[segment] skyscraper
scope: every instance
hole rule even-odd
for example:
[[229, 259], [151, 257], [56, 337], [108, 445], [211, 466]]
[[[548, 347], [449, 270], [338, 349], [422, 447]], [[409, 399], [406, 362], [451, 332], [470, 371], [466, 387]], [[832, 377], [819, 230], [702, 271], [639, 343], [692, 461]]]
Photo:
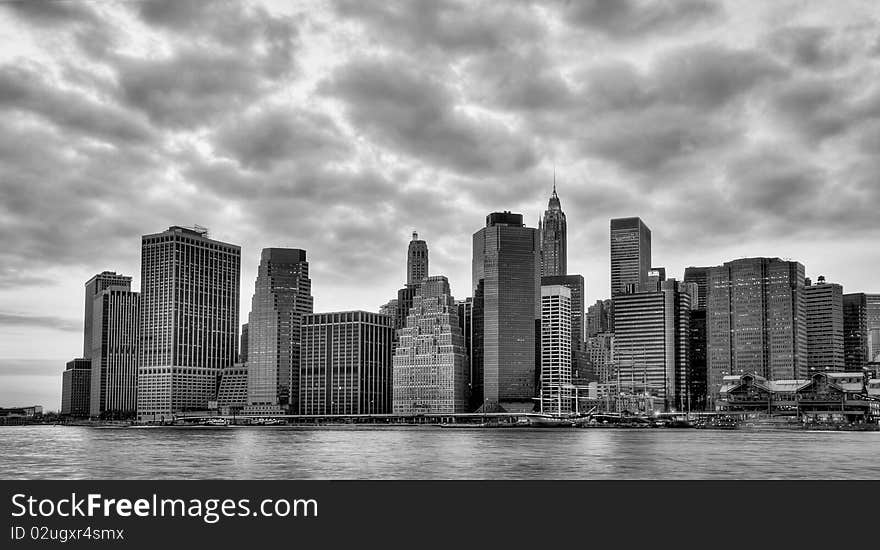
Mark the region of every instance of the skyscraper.
[[571, 292], [568, 287], [561, 285], [542, 285], [541, 290], [542, 315], [541, 320], [541, 364], [540, 383], [541, 409], [543, 413], [564, 414], [572, 411], [572, 380], [571, 321], [572, 317], [571, 306]]
[[132, 277], [121, 275], [111, 271], [104, 271], [94, 276], [85, 283], [84, 324], [83, 358], [87, 359], [91, 358], [93, 342], [92, 334], [93, 316], [93, 304], [95, 296], [104, 290], [112, 286], [130, 291]]
[[612, 311], [612, 301], [608, 299], [604, 300], [598, 300], [587, 309], [586, 322], [586, 337], [590, 338], [602, 333], [609, 332], [613, 326]]
[[254, 413], [298, 412], [298, 390], [301, 322], [302, 316], [313, 312], [313, 302], [306, 251], [299, 249], [277, 248], [263, 248], [247, 327], [248, 337], [248, 411]]
[[247, 363], [248, 359], [248, 342], [249, 338], [248, 323], [244, 323], [241, 327], [239, 350], [239, 354], [238, 363]]
[[684, 272], [683, 283], [696, 283], [698, 288], [698, 301], [696, 305], [696, 309], [706, 310], [706, 301], [708, 292], [707, 277], [709, 267], [696, 267], [692, 266], [686, 268]]
[[138, 354], [140, 323], [139, 294], [131, 291], [128, 283], [118, 286], [110, 285], [94, 296], [92, 307], [93, 317], [92, 325], [90, 415], [96, 417], [119, 419], [133, 418], [136, 414], [138, 382]]
[[570, 302], [571, 318], [570, 322], [571, 332], [571, 341], [570, 345], [572, 356], [571, 362], [572, 368], [576, 370], [585, 365], [581, 365], [586, 356], [580, 355], [585, 353], [584, 338], [585, 315], [584, 304], [585, 287], [583, 275], [545, 276], [541, 278], [541, 287], [559, 285], [564, 286], [570, 290]]
[[555, 173], [552, 193], [549, 200], [548, 207], [543, 216], [539, 229], [541, 240], [541, 276], [563, 276], [567, 274], [567, 231], [566, 216], [562, 210], [559, 198], [556, 191]]
[[684, 291], [676, 280], [672, 279], [661, 282], [659, 291], [617, 295], [614, 299], [615, 346], [617, 353], [618, 369], [621, 386], [634, 395], [649, 395], [655, 398], [654, 406], [662, 405], [665, 410], [683, 410], [687, 408], [688, 396], [687, 370], [689, 363], [690, 313], [691, 309], [690, 295]]
[[651, 267], [651, 232], [639, 217], [611, 219], [610, 229], [611, 291], [612, 297], [633, 291], [638, 292], [648, 290], [647, 274]]
[[84, 358], [77, 358], [68, 362], [62, 376], [62, 392], [61, 415], [76, 417], [88, 417], [90, 413], [91, 373], [91, 362]]
[[392, 345], [393, 319], [384, 315], [361, 311], [304, 314], [302, 322], [302, 340], [300, 370], [300, 412], [307, 415], [350, 414], [386, 414], [392, 412]]
[[808, 372], [807, 365], [806, 318], [804, 292], [804, 266], [798, 262], [784, 261], [778, 258], [747, 258], [727, 262], [722, 266], [710, 268], [707, 275], [708, 391], [711, 399], [716, 398], [724, 375], [755, 373], [770, 380], [805, 379]]
[[517, 412], [533, 409], [536, 393], [536, 362], [540, 352], [537, 333], [540, 321], [540, 243], [537, 229], [524, 227], [522, 215], [509, 212], [494, 212], [487, 216], [486, 226], [473, 235], [474, 338], [475, 355], [483, 380], [481, 409], [487, 412], [500, 409]]
[[459, 321], [459, 308], [451, 294], [447, 278], [443, 276], [433, 276], [423, 280], [414, 298], [405, 326], [399, 330], [399, 339], [393, 359], [393, 412], [397, 414], [442, 413], [468, 413], [468, 398], [469, 368], [464, 339]]
[[827, 283], [821, 275], [815, 285], [810, 284], [805, 286], [805, 300], [808, 368], [811, 372], [820, 371], [843, 372], [845, 368], [844, 343], [843, 292], [841, 284]]
[[428, 247], [425, 241], [419, 239], [417, 232], [413, 232], [411, 242], [409, 243], [407, 255], [407, 285], [417, 285], [423, 280], [428, 277], [429, 271]]
[[857, 371], [865, 367], [880, 351], [880, 294], [851, 293], [843, 296], [844, 320], [844, 345], [845, 365], [847, 371]]
[[240, 247], [208, 238], [206, 229], [172, 226], [166, 232], [142, 236], [142, 264], [141, 321], [138, 382], [138, 417], [144, 420], [167, 420], [175, 413], [188, 410], [203, 410], [216, 395], [217, 378], [223, 368], [234, 364], [237, 355], [239, 315]]

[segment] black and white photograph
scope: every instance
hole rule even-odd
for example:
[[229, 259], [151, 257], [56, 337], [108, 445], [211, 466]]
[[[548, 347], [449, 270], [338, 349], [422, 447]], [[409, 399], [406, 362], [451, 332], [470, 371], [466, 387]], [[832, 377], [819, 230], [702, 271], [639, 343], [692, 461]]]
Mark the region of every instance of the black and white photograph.
[[880, 480], [880, 7], [874, 0], [248, 0], [2, 0], [0, 14], [0, 477], [7, 480], [275, 480], [513, 481], [512, 488], [534, 481], [733, 480]]

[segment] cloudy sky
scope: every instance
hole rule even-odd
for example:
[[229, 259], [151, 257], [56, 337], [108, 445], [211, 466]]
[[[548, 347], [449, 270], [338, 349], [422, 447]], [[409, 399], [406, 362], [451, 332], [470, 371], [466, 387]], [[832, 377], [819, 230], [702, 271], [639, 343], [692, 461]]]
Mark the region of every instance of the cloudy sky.
[[491, 210], [521, 211], [533, 226], [546, 204], [555, 166], [569, 226], [569, 270], [586, 276], [588, 302], [608, 296], [608, 218], [640, 215], [653, 231], [654, 263], [678, 278], [687, 265], [711, 265], [742, 256], [778, 256], [802, 261], [812, 277], [823, 274], [849, 291], [879, 291], [880, 119], [880, 13], [874, 0], [798, 1], [611, 0], [476, 2], [441, 1], [217, 2], [213, 1], [0, 2], [0, 405], [40, 403], [57, 409], [64, 361], [81, 354], [83, 283], [96, 272], [112, 270], [133, 276], [139, 289], [140, 236], [175, 225], [206, 225], [214, 238], [242, 245], [242, 320], [246, 319], [261, 247], [304, 247], [309, 253], [316, 310], [377, 309], [405, 282], [405, 247], [414, 229], [429, 243], [432, 274], [447, 274], [457, 297], [470, 295], [470, 239]]

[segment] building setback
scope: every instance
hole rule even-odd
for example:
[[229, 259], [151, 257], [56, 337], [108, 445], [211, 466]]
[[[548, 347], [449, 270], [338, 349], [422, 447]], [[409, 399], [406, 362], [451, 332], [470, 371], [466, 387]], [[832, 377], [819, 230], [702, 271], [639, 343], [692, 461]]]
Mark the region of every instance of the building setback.
[[640, 218], [636, 217], [612, 219], [610, 223], [610, 256], [611, 278], [611, 297], [631, 292], [640, 292], [648, 290], [648, 272], [651, 268], [651, 231]]
[[92, 327], [90, 416], [117, 419], [128, 419], [136, 416], [138, 383], [138, 354], [140, 323], [139, 294], [131, 291], [128, 284], [121, 286], [108, 286], [94, 297], [92, 306], [93, 318]]
[[662, 404], [665, 410], [684, 410], [688, 407], [689, 392], [687, 376], [689, 361], [690, 317], [691, 306], [689, 294], [682, 291], [680, 284], [674, 278], [661, 283], [661, 289], [655, 292], [624, 294], [614, 298], [615, 345], [617, 354], [618, 374], [621, 388], [633, 395], [650, 394]]
[[300, 372], [300, 413], [307, 415], [350, 414], [386, 414], [392, 412], [392, 357], [393, 319], [384, 315], [362, 311], [339, 312], [303, 315]]
[[586, 337], [590, 338], [602, 333], [609, 332], [613, 326], [612, 311], [612, 302], [609, 298], [605, 300], [599, 300], [587, 309], [586, 320]]
[[555, 174], [554, 175], [554, 183], [548, 206], [539, 225], [539, 230], [541, 241], [541, 275], [545, 277], [550, 276], [562, 276], [567, 275], [567, 225], [565, 213], [562, 211], [560, 201], [556, 191]]
[[176, 412], [207, 409], [208, 402], [215, 399], [218, 378], [223, 368], [234, 364], [237, 357], [239, 316], [240, 247], [208, 238], [206, 230], [172, 226], [165, 232], [142, 236], [141, 309], [138, 388], [138, 417], [143, 420], [167, 420]]
[[301, 322], [302, 316], [313, 312], [313, 302], [306, 251], [299, 249], [277, 248], [264, 248], [262, 252], [247, 326], [248, 338], [248, 404], [247, 411], [254, 414], [288, 412], [295, 414], [299, 412], [298, 397]]
[[541, 412], [563, 415], [572, 411], [572, 372], [571, 292], [568, 287], [561, 285], [542, 285], [541, 290], [542, 315], [541, 320], [541, 363], [540, 384]]
[[474, 294], [474, 340], [476, 368], [482, 375], [482, 388], [477, 388], [480, 409], [485, 412], [498, 411], [518, 412], [532, 410], [536, 396], [537, 378], [536, 364], [540, 353], [538, 334], [540, 319], [540, 245], [538, 229], [524, 227], [522, 215], [509, 212], [495, 212], [487, 216], [486, 226], [473, 234], [473, 253], [472, 270]]
[[424, 280], [414, 298], [405, 327], [400, 329], [398, 342], [393, 359], [393, 413], [398, 414], [411, 414], [461, 413], [468, 412], [469, 365], [463, 336], [459, 320], [459, 308], [451, 294], [447, 278], [443, 276], [432, 276]]
[[807, 377], [807, 339], [804, 288], [804, 266], [798, 262], [784, 261], [778, 258], [747, 258], [728, 262], [722, 266], [710, 268], [708, 273], [707, 330], [708, 393], [711, 400], [717, 398], [724, 376], [753, 373], [771, 380], [802, 379]]
[[840, 372], [845, 371], [843, 301], [842, 285], [826, 282], [824, 277], [819, 277], [817, 284], [806, 284], [805, 289], [805, 298], [808, 368], [811, 373], [817, 371]]
[[68, 362], [62, 376], [62, 392], [61, 415], [81, 418], [88, 417], [90, 413], [91, 373], [91, 362], [84, 358], [77, 358]]

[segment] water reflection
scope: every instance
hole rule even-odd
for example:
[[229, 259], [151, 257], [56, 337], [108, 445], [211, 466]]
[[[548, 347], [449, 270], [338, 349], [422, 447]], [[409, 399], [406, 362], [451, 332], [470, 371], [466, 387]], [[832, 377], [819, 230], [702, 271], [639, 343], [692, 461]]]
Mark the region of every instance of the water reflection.
[[75, 427], [25, 426], [0, 428], [0, 467], [4, 478], [95, 479], [475, 479], [555, 479], [812, 478], [880, 478], [876, 457], [880, 449], [880, 433], [788, 432], [762, 433], [693, 430], [449, 429], [433, 427], [347, 428], [114, 429]]

